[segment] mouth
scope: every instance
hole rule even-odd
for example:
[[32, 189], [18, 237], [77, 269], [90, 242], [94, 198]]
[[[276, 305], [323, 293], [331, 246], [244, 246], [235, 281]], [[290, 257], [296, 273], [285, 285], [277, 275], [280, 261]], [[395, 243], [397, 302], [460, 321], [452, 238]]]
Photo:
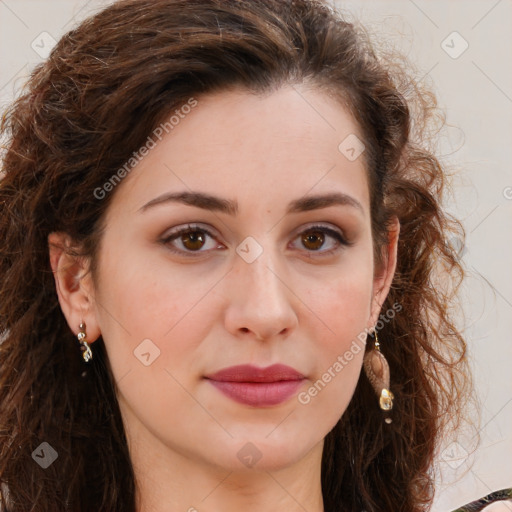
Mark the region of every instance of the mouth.
[[249, 365], [242, 365], [230, 367], [205, 377], [214, 387], [236, 402], [257, 407], [265, 407], [283, 403], [296, 393], [305, 378], [300, 372], [286, 365], [276, 364], [265, 368], [260, 368]]

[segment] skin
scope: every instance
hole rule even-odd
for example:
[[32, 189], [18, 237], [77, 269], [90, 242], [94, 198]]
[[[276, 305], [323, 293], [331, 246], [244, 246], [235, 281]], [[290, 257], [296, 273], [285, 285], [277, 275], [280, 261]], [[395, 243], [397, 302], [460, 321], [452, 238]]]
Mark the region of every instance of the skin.
[[[268, 95], [258, 96], [242, 91], [227, 91], [198, 98], [198, 104], [135, 168], [117, 188], [106, 215], [97, 275], [88, 274], [88, 262], [75, 260], [64, 249], [71, 242], [62, 232], [49, 235], [50, 257], [62, 309], [74, 334], [84, 320], [93, 353], [96, 338], [103, 336], [118, 389], [118, 396], [138, 486], [138, 511], [312, 511], [323, 511], [320, 476], [323, 440], [345, 411], [360, 376], [364, 349], [359, 351], [306, 406], [296, 395], [281, 404], [261, 408], [237, 403], [221, 393], [202, 377], [229, 366], [247, 364], [263, 367], [276, 363], [288, 364], [306, 376], [298, 392], [307, 391], [350, 347], [360, 333], [375, 325], [395, 270], [398, 223], [390, 233], [381, 269], [374, 266], [370, 221], [368, 182], [362, 156], [351, 162], [337, 148], [350, 133], [364, 139], [354, 119], [338, 102], [316, 89], [286, 86]], [[142, 208], [163, 193], [195, 191], [238, 202], [237, 215], [169, 201]], [[335, 192], [346, 194], [359, 203], [361, 208], [345, 204], [286, 214], [287, 205], [296, 199]], [[161, 242], [173, 229], [190, 223], [209, 230], [214, 237], [203, 234], [199, 255], [189, 250], [199, 247], [182, 238]], [[133, 353], [144, 339], [150, 339], [161, 354], [146, 367]], [[250, 235], [264, 252], [248, 264], [235, 249]], [[332, 228], [350, 241], [350, 246], [340, 245], [331, 235], [317, 238], [311, 224]], [[237, 455], [244, 448], [260, 458], [251, 468], [243, 464]], [[301, 233], [314, 235], [304, 243]]]

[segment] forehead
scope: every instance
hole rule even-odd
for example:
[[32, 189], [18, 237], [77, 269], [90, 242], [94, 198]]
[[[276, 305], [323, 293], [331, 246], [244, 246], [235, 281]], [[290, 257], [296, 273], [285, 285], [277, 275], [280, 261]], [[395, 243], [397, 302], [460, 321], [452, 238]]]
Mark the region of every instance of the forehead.
[[363, 155], [353, 159], [354, 154], [346, 151], [347, 141], [358, 153], [363, 138], [355, 120], [341, 104], [322, 91], [296, 86], [287, 86], [266, 95], [257, 95], [242, 90], [226, 91], [198, 97], [196, 106], [178, 116], [172, 111], [168, 117], [174, 116], [173, 129], [163, 136], [125, 179], [116, 202], [125, 202], [138, 207], [164, 191], [197, 190], [224, 197], [237, 197], [243, 208], [244, 198], [251, 203], [272, 205], [283, 201], [289, 196], [302, 196], [311, 191], [317, 193], [339, 190], [355, 196], [363, 204], [368, 203], [367, 181]]

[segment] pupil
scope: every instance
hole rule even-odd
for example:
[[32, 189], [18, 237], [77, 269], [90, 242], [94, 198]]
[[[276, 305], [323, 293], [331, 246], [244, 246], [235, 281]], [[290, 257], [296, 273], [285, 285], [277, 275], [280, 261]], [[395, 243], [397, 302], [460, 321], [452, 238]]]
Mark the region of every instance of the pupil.
[[200, 249], [204, 244], [204, 238], [202, 234], [198, 231], [194, 231], [187, 234], [182, 237], [183, 244], [189, 249], [194, 250]]

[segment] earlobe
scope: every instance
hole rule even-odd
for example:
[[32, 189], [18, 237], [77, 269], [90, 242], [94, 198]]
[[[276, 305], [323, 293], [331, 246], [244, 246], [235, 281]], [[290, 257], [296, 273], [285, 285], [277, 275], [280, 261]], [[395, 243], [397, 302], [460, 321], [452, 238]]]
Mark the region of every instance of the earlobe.
[[377, 321], [383, 304], [389, 292], [395, 273], [397, 262], [397, 255], [400, 226], [399, 219], [395, 217], [391, 226], [388, 230], [388, 243], [383, 247], [382, 264], [381, 271], [374, 279], [374, 285], [373, 289], [371, 313], [368, 328], [373, 328]]
[[98, 323], [94, 300], [94, 290], [85, 260], [72, 253], [72, 242], [68, 234], [53, 232], [48, 237], [49, 255], [50, 263], [55, 280], [56, 291], [61, 309], [72, 332], [78, 335], [80, 323], [85, 323], [87, 327], [87, 337], [90, 344], [101, 335]]

